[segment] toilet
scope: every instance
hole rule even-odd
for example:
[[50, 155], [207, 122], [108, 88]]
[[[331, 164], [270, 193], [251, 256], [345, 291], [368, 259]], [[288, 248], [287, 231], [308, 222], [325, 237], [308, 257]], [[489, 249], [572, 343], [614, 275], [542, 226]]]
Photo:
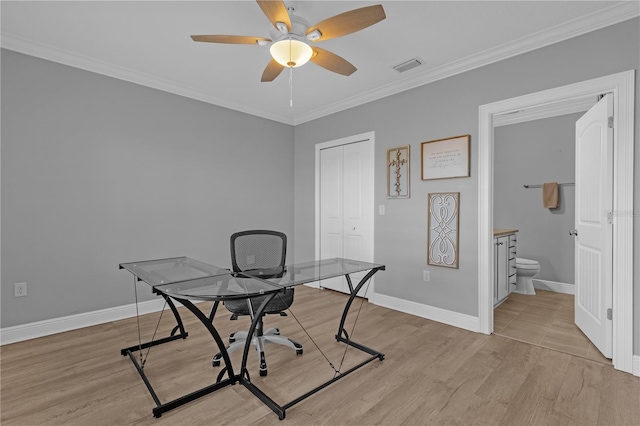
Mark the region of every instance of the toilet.
[[532, 278], [539, 272], [540, 268], [539, 262], [534, 260], [522, 258], [516, 258], [516, 273], [517, 277], [515, 290], [512, 292], [528, 295], [536, 295]]

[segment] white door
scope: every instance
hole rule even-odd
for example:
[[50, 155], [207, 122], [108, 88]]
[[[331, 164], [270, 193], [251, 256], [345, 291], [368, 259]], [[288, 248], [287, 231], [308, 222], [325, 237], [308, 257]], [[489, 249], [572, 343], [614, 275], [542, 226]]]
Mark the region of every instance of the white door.
[[612, 228], [611, 219], [613, 202], [612, 186], [613, 131], [608, 122], [613, 115], [612, 95], [608, 94], [603, 98], [576, 122], [576, 212], [575, 225], [576, 229], [575, 252], [575, 323], [602, 353], [607, 358], [612, 358], [612, 321], [608, 319], [607, 310], [612, 308]]
[[[323, 149], [320, 152], [320, 258], [329, 258], [338, 257], [373, 262], [373, 159], [371, 141], [361, 141]], [[321, 287], [349, 293], [349, 289], [345, 279], [340, 277], [335, 279], [324, 280], [320, 283]], [[370, 284], [362, 289], [359, 295], [369, 297], [372, 292]], [[351, 276], [354, 287], [365, 274], [354, 275]]]

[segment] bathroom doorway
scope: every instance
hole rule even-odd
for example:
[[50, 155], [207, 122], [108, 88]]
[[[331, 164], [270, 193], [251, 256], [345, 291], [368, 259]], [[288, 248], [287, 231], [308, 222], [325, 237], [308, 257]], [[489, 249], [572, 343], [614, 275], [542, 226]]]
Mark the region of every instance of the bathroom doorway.
[[[479, 246], [478, 257], [479, 279], [479, 331], [489, 334], [493, 332], [493, 258], [492, 244], [493, 236], [493, 126], [495, 118], [523, 110], [527, 112], [538, 110], [548, 112], [558, 108], [562, 109], [573, 100], [583, 99], [605, 93], [613, 93], [616, 113], [614, 120], [614, 162], [613, 175], [615, 180], [613, 212], [633, 212], [633, 135], [635, 83], [635, 70], [625, 72], [488, 104], [479, 107], [478, 169], [479, 195]], [[613, 296], [611, 318], [613, 329], [613, 365], [617, 370], [633, 373], [633, 246], [632, 241], [634, 216], [630, 214], [614, 216], [613, 227], [613, 268], [615, 272], [613, 279]]]
[[[495, 228], [517, 230], [515, 248], [517, 258], [538, 262], [540, 271], [533, 277], [536, 295], [511, 293], [494, 311], [494, 334], [610, 364], [574, 323], [575, 237], [570, 234], [575, 222], [575, 124], [584, 112], [573, 112], [545, 118], [523, 114], [512, 114], [494, 121], [494, 186], [493, 224]], [[542, 184], [549, 181], [558, 182], [558, 207], [548, 209], [543, 205]], [[597, 101], [594, 96], [571, 109], [587, 109]], [[515, 284], [510, 284], [511, 290], [515, 290]]]
[[[493, 334], [585, 357], [599, 355], [592, 353], [595, 348], [573, 323], [574, 307], [574, 238], [568, 231], [574, 228], [575, 214], [575, 124], [583, 112], [573, 112], [552, 117], [529, 119], [521, 114], [513, 114], [494, 121], [494, 136], [493, 223], [495, 228], [517, 230], [515, 247], [517, 259], [528, 259], [539, 263], [541, 270], [532, 278], [535, 285], [535, 295], [511, 293], [494, 311]], [[549, 181], [558, 182], [558, 207], [548, 209], [543, 205], [542, 184]], [[509, 286], [515, 291], [515, 283]], [[586, 101], [584, 106], [578, 108], [588, 108]]]

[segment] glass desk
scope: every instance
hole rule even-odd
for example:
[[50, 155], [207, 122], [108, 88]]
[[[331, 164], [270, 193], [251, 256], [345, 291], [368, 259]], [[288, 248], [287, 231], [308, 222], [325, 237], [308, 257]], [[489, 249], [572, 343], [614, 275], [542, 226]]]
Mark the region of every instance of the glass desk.
[[[384, 354], [353, 341], [349, 337], [344, 327], [348, 311], [358, 292], [377, 271], [385, 269], [385, 265], [338, 258], [287, 265], [283, 271], [273, 274], [264, 275], [265, 271], [234, 273], [227, 269], [211, 265], [186, 257], [172, 258], [119, 264], [120, 269], [125, 269], [134, 275], [134, 285], [141, 280], [152, 287], [154, 293], [164, 298], [173, 313], [177, 324], [168, 336], [122, 349], [121, 354], [130, 357], [156, 404], [152, 415], [159, 417], [164, 413], [229, 385], [240, 383], [250, 391], [277, 414], [281, 420], [285, 418], [286, 410], [334, 382], [376, 359], [383, 360]], [[239, 373], [235, 373], [223, 340], [213, 325], [213, 321], [218, 305], [222, 301], [234, 299], [250, 299], [260, 296], [267, 296], [257, 309], [248, 332], [251, 336], [268, 303], [282, 291], [300, 285], [340, 276], [345, 276], [351, 294], [344, 308], [336, 336], [336, 340], [358, 349], [370, 355], [366, 360], [286, 404], [279, 405], [252, 383], [246, 366], [252, 339], [246, 340]], [[144, 371], [144, 362], [138, 362], [133, 353], [178, 339], [185, 339], [188, 335], [173, 301], [178, 301], [199, 319], [207, 329], [218, 347], [225, 365], [218, 375], [215, 383], [171, 401], [162, 403], [153, 388]], [[214, 301], [208, 317], [192, 301]], [[367, 272], [357, 284], [353, 285], [350, 274]]]

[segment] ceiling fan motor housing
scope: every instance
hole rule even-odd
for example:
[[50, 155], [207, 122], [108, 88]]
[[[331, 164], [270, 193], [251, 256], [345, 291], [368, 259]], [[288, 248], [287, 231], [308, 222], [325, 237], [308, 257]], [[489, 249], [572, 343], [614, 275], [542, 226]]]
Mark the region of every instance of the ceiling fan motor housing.
[[299, 16], [290, 14], [290, 19], [292, 28], [290, 32], [281, 32], [275, 27], [271, 25], [269, 29], [270, 37], [274, 42], [291, 38], [297, 40], [304, 42], [308, 42], [306, 38], [305, 33], [307, 29], [310, 25], [308, 21], [303, 18]]

